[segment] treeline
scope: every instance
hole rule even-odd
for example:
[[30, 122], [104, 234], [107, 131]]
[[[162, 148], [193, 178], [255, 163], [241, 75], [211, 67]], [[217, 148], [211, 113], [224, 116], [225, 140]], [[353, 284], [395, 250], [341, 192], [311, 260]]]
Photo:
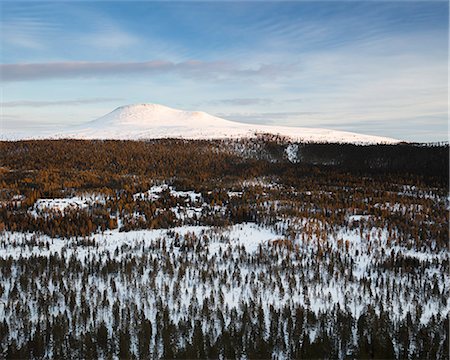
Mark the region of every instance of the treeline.
[[102, 188], [125, 189], [137, 182], [143, 186], [151, 179], [166, 179], [176, 178], [179, 183], [189, 187], [194, 183], [211, 184], [220, 179], [242, 179], [261, 176], [276, 176], [286, 181], [313, 176], [349, 176], [393, 177], [399, 180], [421, 183], [443, 187], [448, 183], [449, 169], [449, 146], [381, 145], [362, 146], [347, 144], [298, 144], [298, 162], [292, 165], [287, 159], [285, 151], [288, 144], [281, 139], [273, 140], [263, 138], [228, 141], [161, 140], [145, 141], [112, 141], [54, 140], [0, 142], [0, 182], [4, 189], [15, 187], [22, 191], [38, 190], [46, 196], [57, 190], [75, 188]]
[[327, 164], [344, 169], [353, 173], [382, 175], [391, 174], [407, 174], [418, 175], [429, 181], [437, 181], [443, 184], [448, 180], [449, 168], [449, 145], [444, 145], [420, 146], [413, 144], [402, 143], [397, 145], [377, 145], [361, 146], [349, 144], [300, 144], [298, 151], [302, 162], [309, 164]]
[[25, 210], [19, 211], [16, 210], [8, 204], [0, 208], [0, 230], [45, 234], [54, 237], [70, 237], [79, 236], [86, 237], [96, 232], [103, 232], [108, 229], [113, 229], [117, 228], [117, 219], [111, 216], [108, 210], [104, 208], [97, 208], [88, 210], [84, 209], [66, 209], [63, 211], [53, 210], [37, 215]]

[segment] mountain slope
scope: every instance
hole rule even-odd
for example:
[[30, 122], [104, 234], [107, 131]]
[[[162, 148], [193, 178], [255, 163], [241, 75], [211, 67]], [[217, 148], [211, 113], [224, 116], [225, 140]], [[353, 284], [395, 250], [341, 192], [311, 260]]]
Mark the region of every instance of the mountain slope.
[[288, 137], [294, 141], [329, 142], [340, 142], [370, 144], [375, 143], [396, 143], [400, 141], [390, 138], [366, 135], [348, 132], [324, 129], [274, 126], [241, 123], [227, 120], [204, 113], [179, 110], [156, 104], [134, 104], [120, 107], [106, 115], [90, 122], [57, 134], [56, 138], [97, 139], [109, 139], [132, 140], [163, 138], [213, 139], [253, 137], [259, 134], [275, 134]]

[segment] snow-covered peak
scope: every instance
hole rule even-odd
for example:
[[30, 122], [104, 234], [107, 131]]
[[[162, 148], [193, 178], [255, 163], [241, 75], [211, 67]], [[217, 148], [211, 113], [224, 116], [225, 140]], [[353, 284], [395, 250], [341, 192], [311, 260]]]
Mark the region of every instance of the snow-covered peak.
[[[163, 105], [148, 103], [121, 106], [109, 113], [95, 120], [48, 137], [55, 138], [100, 139], [136, 140], [162, 138], [205, 139], [244, 138], [254, 137], [259, 134], [267, 134], [280, 135], [296, 142], [331, 142], [364, 144], [387, 143], [391, 144], [398, 143], [397, 139], [327, 129], [262, 125], [256, 124], [246, 124], [227, 120], [199, 111], [189, 111], [174, 109]], [[31, 138], [24, 136], [20, 138]]]
[[136, 114], [148, 113], [159, 114], [179, 114], [183, 113], [185, 114], [189, 114], [193, 116], [199, 116], [208, 115], [204, 112], [200, 111], [188, 111], [176, 109], [164, 105], [152, 103], [139, 103], [137, 104], [133, 104], [125, 105], [118, 107], [110, 113], [118, 113], [131, 115]]
[[150, 103], [137, 103], [135, 104], [130, 104], [117, 107], [114, 111], [121, 110], [139, 111], [143, 109], [158, 111], [171, 110], [176, 110], [162, 104]]
[[[138, 129], [145, 130], [149, 127], [184, 126], [195, 126], [216, 125], [224, 119], [216, 118], [203, 112], [195, 111], [193, 112], [174, 109], [163, 105], [155, 104], [133, 104], [119, 107], [106, 115], [87, 124], [89, 127], [100, 128], [107, 126], [120, 126], [127, 127], [122, 130], [131, 131]], [[134, 128], [128, 127], [133, 126]]]

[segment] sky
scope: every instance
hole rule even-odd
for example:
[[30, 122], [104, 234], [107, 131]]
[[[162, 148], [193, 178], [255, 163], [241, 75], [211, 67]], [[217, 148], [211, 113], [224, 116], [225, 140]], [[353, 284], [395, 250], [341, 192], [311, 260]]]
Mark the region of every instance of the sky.
[[186, 110], [199, 110], [231, 120], [259, 124], [329, 128], [397, 138], [402, 140], [426, 142], [448, 140], [448, 75], [449, 5], [447, 1], [254, 1], [184, 1], [180, 2], [120, 1], [67, 1], [51, 2], [2, 0], [0, 13], [1, 77], [1, 130], [5, 132], [27, 129], [37, 132], [44, 128], [74, 125], [93, 120], [122, 105], [137, 103], [155, 103]]

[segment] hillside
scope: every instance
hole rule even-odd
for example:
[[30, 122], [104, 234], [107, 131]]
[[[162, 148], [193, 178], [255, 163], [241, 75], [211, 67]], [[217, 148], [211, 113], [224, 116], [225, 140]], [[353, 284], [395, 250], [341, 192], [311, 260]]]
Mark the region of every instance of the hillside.
[[251, 138], [261, 134], [279, 135], [298, 142], [323, 142], [369, 144], [394, 144], [400, 141], [392, 138], [367, 135], [341, 131], [317, 128], [274, 126], [255, 124], [246, 124], [227, 120], [213, 116], [204, 112], [179, 110], [156, 104], [137, 104], [119, 107], [104, 116], [84, 124], [57, 132], [38, 135], [12, 135], [8, 140], [15, 140], [27, 138], [54, 138], [97, 139], [135, 140], [169, 138], [200, 139]]

